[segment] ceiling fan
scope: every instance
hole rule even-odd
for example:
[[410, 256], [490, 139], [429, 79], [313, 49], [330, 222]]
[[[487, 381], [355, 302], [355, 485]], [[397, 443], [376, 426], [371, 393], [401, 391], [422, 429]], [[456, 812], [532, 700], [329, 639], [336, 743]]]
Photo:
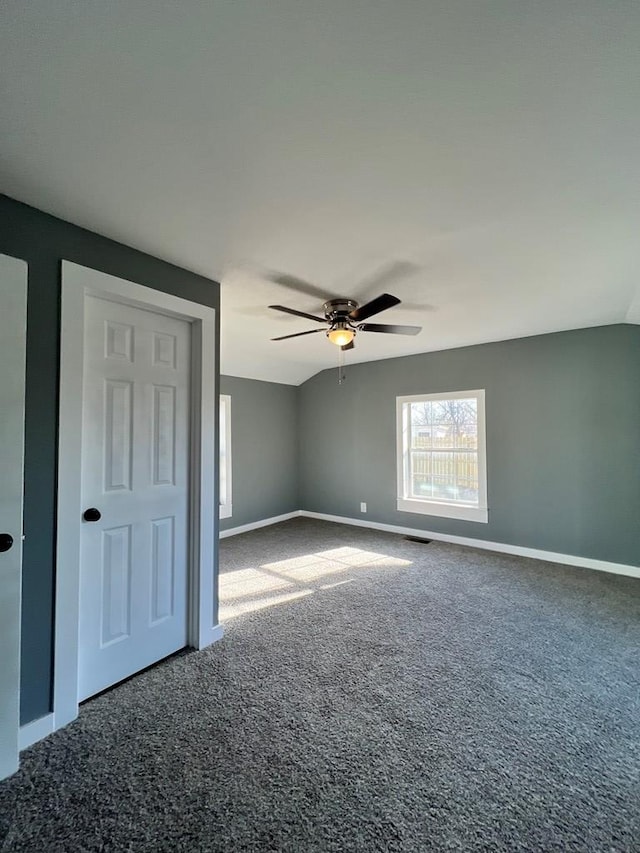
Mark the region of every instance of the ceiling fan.
[[382, 295], [361, 306], [353, 299], [339, 297], [327, 300], [323, 305], [324, 317], [320, 317], [280, 305], [270, 305], [269, 308], [317, 322], [329, 328], [318, 328], [270, 339], [276, 341], [302, 336], [324, 331], [328, 339], [344, 351], [353, 349], [355, 336], [361, 332], [371, 332], [402, 335], [417, 335], [422, 329], [417, 326], [379, 324], [362, 322], [375, 315], [401, 303], [400, 299], [384, 292]]

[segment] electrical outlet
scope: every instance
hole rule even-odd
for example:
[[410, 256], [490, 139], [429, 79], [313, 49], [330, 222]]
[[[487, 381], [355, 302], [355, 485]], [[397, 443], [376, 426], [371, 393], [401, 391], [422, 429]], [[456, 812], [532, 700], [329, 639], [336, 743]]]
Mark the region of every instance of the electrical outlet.
[[361, 502], [360, 505], [360, 510], [362, 513], [366, 513], [367, 511], [367, 506], [366, 502]]

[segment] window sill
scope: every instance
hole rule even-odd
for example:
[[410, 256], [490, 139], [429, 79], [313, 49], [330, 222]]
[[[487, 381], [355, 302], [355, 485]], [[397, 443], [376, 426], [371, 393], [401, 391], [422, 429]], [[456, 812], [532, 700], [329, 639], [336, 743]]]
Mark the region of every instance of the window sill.
[[441, 502], [402, 498], [397, 498], [397, 509], [398, 511], [471, 521], [482, 523], [488, 523], [488, 509], [486, 508], [455, 505]]
[[219, 510], [219, 519], [224, 519], [232, 517], [232, 505], [230, 504], [228, 505], [220, 505]]

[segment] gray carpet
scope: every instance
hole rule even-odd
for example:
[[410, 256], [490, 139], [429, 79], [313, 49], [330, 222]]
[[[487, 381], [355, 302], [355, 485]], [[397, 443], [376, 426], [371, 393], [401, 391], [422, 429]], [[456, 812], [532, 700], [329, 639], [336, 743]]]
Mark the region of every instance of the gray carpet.
[[24, 753], [20, 772], [0, 786], [0, 850], [45, 853], [85, 851], [294, 851], [298, 853], [345, 851], [640, 851], [639, 724], [640, 581], [437, 543], [416, 545], [397, 536], [301, 519], [221, 542], [226, 638], [202, 653], [182, 653], [84, 705], [79, 720]]

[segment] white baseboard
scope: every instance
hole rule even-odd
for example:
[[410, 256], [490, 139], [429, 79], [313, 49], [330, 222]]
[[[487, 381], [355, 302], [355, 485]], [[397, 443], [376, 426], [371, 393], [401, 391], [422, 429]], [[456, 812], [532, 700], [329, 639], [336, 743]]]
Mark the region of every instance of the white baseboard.
[[19, 750], [21, 751], [49, 735], [54, 731], [54, 717], [53, 712], [30, 722], [20, 727], [19, 734]]
[[[50, 734], [64, 727], [70, 721], [66, 721], [60, 725], [55, 726], [55, 718], [53, 712], [30, 722], [20, 727], [19, 734], [19, 750], [21, 751], [41, 740]], [[224, 635], [224, 630], [223, 625], [219, 624], [212, 627], [208, 633], [206, 646], [216, 642], [222, 639]]]
[[221, 624], [217, 624], [210, 629], [206, 635], [206, 640], [200, 648], [204, 649], [210, 645], [222, 639], [224, 635], [224, 629]]
[[447, 534], [417, 528], [413, 528], [377, 522], [369, 519], [346, 517], [303, 510], [300, 510], [265, 519], [220, 532], [221, 539], [285, 521], [297, 517], [305, 517], [378, 530], [403, 535], [414, 536], [496, 552], [531, 558], [566, 565], [617, 574], [636, 578], [640, 578], [640, 566], [627, 565], [608, 561], [509, 544]]
[[584, 557], [547, 551], [538, 549], [440, 533], [417, 528], [412, 528], [376, 522], [369, 520], [338, 516], [302, 510], [297, 515], [311, 518], [405, 535], [415, 536], [502, 553], [519, 556], [633, 577], [640, 578], [640, 567]]
[[228, 529], [220, 532], [218, 537], [225, 538], [240, 534], [288, 520], [302, 515], [300, 510], [265, 519]]

